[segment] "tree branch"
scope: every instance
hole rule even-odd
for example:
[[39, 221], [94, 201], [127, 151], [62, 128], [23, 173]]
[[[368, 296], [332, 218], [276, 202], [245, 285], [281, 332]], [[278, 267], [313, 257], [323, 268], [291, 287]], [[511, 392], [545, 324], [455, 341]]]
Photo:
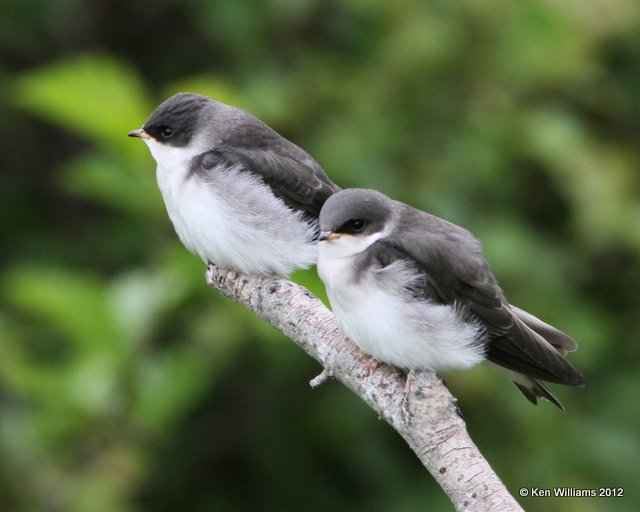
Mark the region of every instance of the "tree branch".
[[334, 377], [355, 393], [400, 434], [449, 497], [458, 511], [476, 510], [501, 512], [522, 510], [479, 451], [467, 433], [465, 424], [458, 413], [455, 399], [434, 372], [416, 372], [411, 378], [409, 391], [405, 394], [405, 376], [398, 369], [382, 364], [367, 376], [367, 368], [370, 358], [346, 337], [335, 323], [332, 313], [306, 289], [287, 280], [248, 276], [210, 265], [206, 275], [208, 284], [247, 308], [282, 332], [323, 365], [324, 372], [310, 382], [313, 387], [330, 377]]

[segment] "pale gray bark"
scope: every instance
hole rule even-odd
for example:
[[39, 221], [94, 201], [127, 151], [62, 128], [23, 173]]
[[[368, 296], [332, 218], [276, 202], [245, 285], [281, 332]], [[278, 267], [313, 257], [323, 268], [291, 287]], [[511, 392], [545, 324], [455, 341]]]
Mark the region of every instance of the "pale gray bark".
[[381, 364], [367, 376], [368, 357], [344, 335], [335, 323], [332, 313], [306, 289], [287, 280], [248, 276], [210, 266], [206, 276], [209, 284], [237, 302], [243, 305], [282, 332], [323, 365], [325, 371], [311, 382], [312, 386], [318, 385], [327, 377], [334, 377], [355, 393], [400, 434], [449, 497], [458, 511], [518, 511], [522, 510], [484, 458], [467, 433], [465, 423], [458, 414], [454, 398], [436, 375], [431, 372], [418, 372], [412, 375], [409, 391], [405, 392], [406, 377], [399, 370]]

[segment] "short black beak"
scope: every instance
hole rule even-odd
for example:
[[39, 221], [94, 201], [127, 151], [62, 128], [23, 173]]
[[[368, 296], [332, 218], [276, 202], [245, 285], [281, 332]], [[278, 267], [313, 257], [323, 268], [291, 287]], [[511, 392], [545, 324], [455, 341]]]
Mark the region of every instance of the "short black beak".
[[143, 128], [139, 128], [141, 129], [134, 130], [128, 133], [129, 138], [130, 137], [135, 137], [145, 139], [149, 139], [150, 137], [147, 133]]

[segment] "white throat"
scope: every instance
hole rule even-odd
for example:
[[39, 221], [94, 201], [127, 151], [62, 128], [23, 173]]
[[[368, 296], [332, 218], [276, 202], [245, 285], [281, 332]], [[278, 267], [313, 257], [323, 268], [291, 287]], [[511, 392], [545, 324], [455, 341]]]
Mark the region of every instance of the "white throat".
[[385, 236], [386, 232], [379, 232], [364, 236], [342, 235], [335, 239], [320, 242], [320, 254], [324, 254], [327, 259], [338, 258], [351, 258], [363, 252], [376, 242]]
[[200, 148], [194, 145], [187, 147], [176, 147], [161, 143], [152, 138], [143, 139], [159, 167], [161, 166], [168, 169], [180, 169], [188, 165], [190, 160], [204, 151]]
[[188, 147], [176, 148], [147, 138], [146, 142], [157, 164], [157, 182], [162, 193], [169, 216], [182, 243], [192, 252], [204, 260], [249, 274], [276, 275], [286, 276], [297, 268], [307, 268], [316, 262], [317, 245], [313, 240], [316, 228], [302, 217], [302, 213], [286, 206], [259, 177], [248, 171], [222, 164], [203, 174], [191, 172], [192, 159], [209, 149], [193, 143]]

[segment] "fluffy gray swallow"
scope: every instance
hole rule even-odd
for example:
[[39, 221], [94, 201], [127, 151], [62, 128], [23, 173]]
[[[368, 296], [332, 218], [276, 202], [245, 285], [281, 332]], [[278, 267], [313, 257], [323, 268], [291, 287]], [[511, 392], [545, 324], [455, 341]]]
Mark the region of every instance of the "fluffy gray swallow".
[[463, 228], [394, 200], [374, 190], [348, 189], [330, 196], [320, 212], [320, 245], [317, 269], [326, 289], [337, 322], [343, 330], [361, 349], [380, 361], [409, 370], [465, 369], [485, 360], [501, 367], [530, 402], [536, 404], [539, 398], [547, 399], [563, 410], [563, 406], [541, 381], [577, 386], [585, 385], [585, 378], [565, 358], [566, 353], [576, 349], [575, 340], [528, 313], [509, 304], [491, 271], [477, 239]]
[[328, 197], [340, 189], [325, 174], [317, 162], [303, 150], [283, 137], [257, 118], [242, 110], [193, 93], [179, 93], [168, 99], [156, 108], [141, 129], [130, 132], [129, 136], [143, 139], [157, 163], [157, 179], [169, 216], [182, 243], [205, 261], [245, 273], [286, 276], [295, 269], [307, 268], [317, 261], [317, 218], [322, 205]]

